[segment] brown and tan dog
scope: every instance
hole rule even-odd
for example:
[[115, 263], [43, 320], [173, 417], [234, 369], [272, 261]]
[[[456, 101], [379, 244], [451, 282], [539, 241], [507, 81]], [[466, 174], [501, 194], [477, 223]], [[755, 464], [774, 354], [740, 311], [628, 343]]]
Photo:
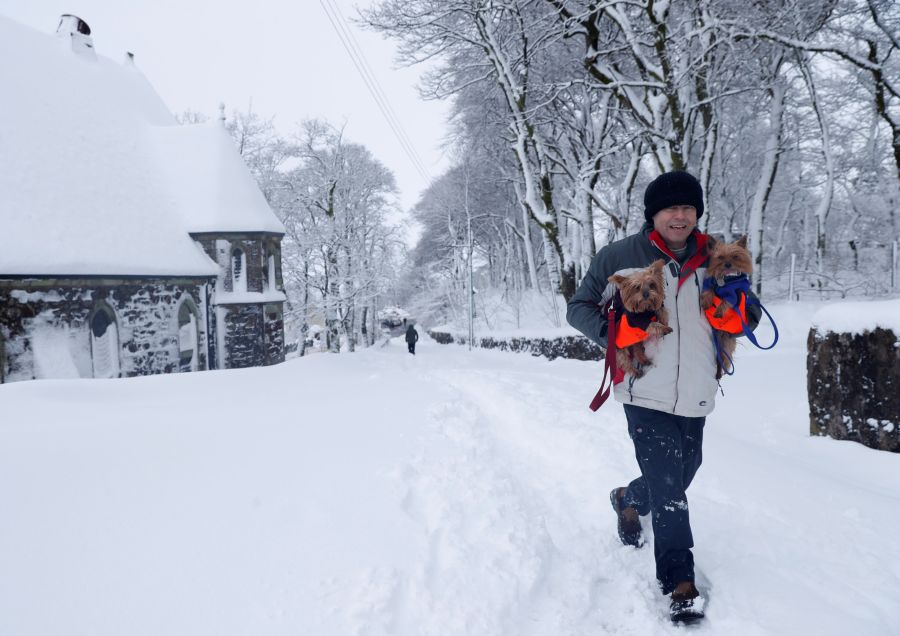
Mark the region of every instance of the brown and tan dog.
[[645, 352], [645, 338], [660, 338], [673, 331], [668, 325], [668, 315], [664, 306], [665, 288], [663, 273], [664, 260], [659, 259], [645, 269], [634, 272], [628, 276], [616, 275], [610, 276], [608, 280], [618, 288], [624, 310], [624, 315], [617, 326], [616, 347], [616, 363], [620, 370], [637, 378], [642, 377], [652, 362]]
[[[743, 276], [749, 277], [752, 273], [752, 257], [747, 247], [747, 236], [745, 235], [733, 243], [725, 243], [710, 237], [707, 244], [709, 256], [709, 264], [706, 271], [706, 281], [700, 298], [701, 306], [704, 311], [713, 306], [716, 295], [716, 289], [725, 285], [726, 279]], [[714, 335], [717, 339], [722, 350], [730, 361], [736, 346], [736, 334], [714, 328]], [[720, 302], [712, 315], [716, 318], [723, 318], [728, 310], [734, 308], [732, 304], [721, 297]], [[717, 380], [722, 374], [721, 361], [717, 361]]]

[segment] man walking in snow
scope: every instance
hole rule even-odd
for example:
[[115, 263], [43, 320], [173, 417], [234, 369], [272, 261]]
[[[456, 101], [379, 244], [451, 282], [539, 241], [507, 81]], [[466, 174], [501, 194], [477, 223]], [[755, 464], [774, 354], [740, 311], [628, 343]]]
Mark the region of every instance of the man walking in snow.
[[[647, 186], [644, 198], [646, 222], [640, 232], [601, 248], [567, 308], [567, 321], [593, 341], [607, 348], [608, 318], [603, 307], [612, 299], [616, 288], [607, 280], [614, 274], [627, 275], [664, 258], [665, 303], [672, 332], [652, 344], [652, 363], [639, 379], [629, 374], [613, 388], [616, 400], [622, 402], [641, 475], [626, 486], [616, 487], [609, 495], [618, 519], [618, 535], [624, 544], [641, 548], [643, 540], [640, 516], [651, 515], [657, 579], [663, 594], [669, 595], [672, 620], [695, 620], [703, 617], [704, 599], [696, 588], [688, 501], [685, 493], [701, 463], [704, 419], [713, 409], [716, 391], [716, 354], [710, 326], [699, 304], [707, 258], [707, 237], [695, 228], [704, 211], [702, 186], [687, 172], [675, 171], [661, 175]], [[747, 318], [752, 328], [759, 320], [758, 309]]]
[[413, 324], [409, 324], [405, 336], [406, 341], [408, 346], [408, 350], [411, 354], [415, 355], [415, 347], [419, 336], [415, 329]]

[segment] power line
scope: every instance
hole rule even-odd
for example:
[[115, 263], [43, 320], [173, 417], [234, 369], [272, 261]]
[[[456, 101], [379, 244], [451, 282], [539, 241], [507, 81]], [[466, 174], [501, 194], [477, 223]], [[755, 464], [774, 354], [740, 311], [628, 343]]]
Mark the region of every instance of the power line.
[[394, 110], [376, 75], [369, 65], [366, 56], [362, 54], [362, 49], [355, 37], [354, 33], [340, 9], [336, 0], [327, 0], [343, 28], [354, 51], [358, 60], [360, 60], [363, 67], [372, 81], [373, 86], [380, 96], [389, 114], [392, 118], [404, 140], [414, 156], [418, 164], [424, 169], [425, 165], [410, 138], [403, 127], [400, 119]]
[[430, 182], [431, 178], [416, 150], [395, 113], [387, 97], [381, 88], [376, 76], [368, 65], [364, 56], [353, 34], [333, 0], [326, 0], [328, 7], [320, 0], [345, 49], [359, 72], [369, 91], [411, 162], [425, 181]]
[[385, 94], [381, 89], [377, 79], [362, 54], [348, 25], [344, 22], [342, 14], [332, 0], [319, 0], [321, 5], [333, 27], [342, 45], [359, 73], [376, 104], [399, 142], [402, 149], [423, 180], [427, 183], [433, 181], [395, 114]]
[[347, 22], [335, 0], [328, 0], [334, 9], [339, 21], [348, 37], [350, 43], [364, 71], [366, 71], [376, 92], [381, 98], [382, 102], [386, 108], [387, 114], [391, 117], [402, 140], [416, 164], [418, 169], [427, 182], [431, 182], [431, 176], [416, 148], [401, 122], [374, 72], [369, 65], [367, 59], [357, 41], [353, 31]]

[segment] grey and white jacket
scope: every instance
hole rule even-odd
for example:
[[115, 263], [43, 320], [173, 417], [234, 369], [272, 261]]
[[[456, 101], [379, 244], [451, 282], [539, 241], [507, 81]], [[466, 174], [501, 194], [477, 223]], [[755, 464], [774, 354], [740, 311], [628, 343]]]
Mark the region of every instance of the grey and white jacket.
[[[689, 417], [705, 416], [713, 411], [718, 384], [716, 377], [716, 357], [711, 328], [700, 305], [700, 296], [708, 258], [706, 254], [706, 236], [696, 231], [688, 239], [688, 257], [681, 265], [649, 223], [640, 232], [605, 246], [595, 256], [587, 273], [568, 305], [566, 318], [570, 324], [599, 345], [606, 348], [608, 323], [607, 316], [601, 307], [614, 296], [615, 288], [607, 279], [614, 274], [626, 275], [648, 266], [660, 258], [665, 259], [664, 278], [666, 287], [665, 304], [672, 333], [647, 345], [647, 351], [654, 363], [640, 379], [628, 376], [613, 389], [616, 401]], [[759, 308], [748, 304], [748, 324], [754, 329], [760, 317]]]

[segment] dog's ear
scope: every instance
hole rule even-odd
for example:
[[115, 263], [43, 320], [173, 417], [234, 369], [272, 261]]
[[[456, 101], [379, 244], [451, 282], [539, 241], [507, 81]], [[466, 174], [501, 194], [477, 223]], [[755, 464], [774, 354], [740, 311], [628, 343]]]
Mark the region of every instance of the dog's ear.
[[714, 250], [718, 243], [717, 239], [713, 235], [708, 235], [708, 239], [706, 245], [708, 253]]
[[746, 234], [742, 236], [741, 236], [736, 243], [739, 247], [741, 247], [745, 249], [747, 248], [748, 238]]
[[665, 264], [665, 259], [658, 259], [650, 265], [649, 269], [653, 271], [662, 271]]
[[618, 287], [621, 287], [622, 285], [627, 279], [626, 277], [616, 274], [614, 274], [608, 278], [608, 282], [612, 283]]

